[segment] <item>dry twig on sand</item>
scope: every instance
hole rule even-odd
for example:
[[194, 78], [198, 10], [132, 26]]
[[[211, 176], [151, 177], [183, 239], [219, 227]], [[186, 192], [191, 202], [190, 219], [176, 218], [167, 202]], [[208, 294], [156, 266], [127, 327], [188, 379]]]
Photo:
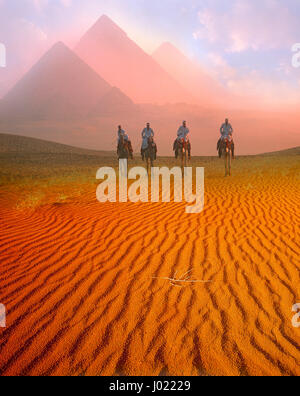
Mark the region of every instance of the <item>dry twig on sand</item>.
[[152, 277], [152, 279], [165, 280], [166, 280], [170, 282], [172, 286], [178, 287], [182, 287], [186, 284], [205, 283], [209, 283], [213, 282], [211, 280], [207, 281], [201, 280], [192, 280], [190, 275], [192, 271], [193, 270], [189, 270], [189, 271], [185, 273], [181, 276], [178, 278], [176, 278], [178, 272], [177, 270], [172, 278], [166, 277]]

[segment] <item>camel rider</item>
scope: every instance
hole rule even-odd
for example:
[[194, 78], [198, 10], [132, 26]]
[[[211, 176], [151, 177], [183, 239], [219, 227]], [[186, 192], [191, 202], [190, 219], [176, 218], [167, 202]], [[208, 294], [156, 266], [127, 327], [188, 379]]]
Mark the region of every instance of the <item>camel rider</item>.
[[142, 132], [142, 143], [141, 152], [142, 158], [144, 161], [145, 155], [145, 151], [148, 147], [148, 139], [152, 137], [153, 139], [154, 135], [154, 132], [152, 128], [150, 127], [150, 123], [147, 123], [146, 127]]
[[177, 138], [178, 136], [177, 140], [185, 139], [184, 140], [184, 141], [188, 141], [189, 129], [187, 127], [186, 121], [183, 121], [183, 124], [179, 129], [177, 133]]
[[[182, 126], [178, 129], [176, 142], [175, 140], [174, 144], [173, 149], [175, 152], [175, 158], [178, 158], [179, 142], [180, 140], [184, 140], [185, 142], [189, 142], [189, 138], [188, 137], [190, 132], [188, 128], [187, 129], [187, 124], [184, 120]], [[188, 144], [188, 147], [189, 159], [191, 155], [191, 146], [192, 145]]]
[[125, 141], [129, 141], [129, 137], [124, 130], [123, 131], [121, 124], [118, 128], [118, 144], [120, 141], [120, 139], [123, 135], [123, 137]]
[[222, 140], [225, 140], [227, 138], [232, 138], [233, 133], [233, 129], [228, 119], [226, 119], [224, 125], [223, 123], [220, 129], [221, 137]]
[[131, 142], [129, 137], [126, 133], [122, 128], [121, 125], [118, 128], [118, 143], [117, 152], [119, 153], [120, 150], [122, 150], [121, 145], [121, 139], [123, 136], [123, 144], [128, 148], [129, 152], [130, 158], [133, 159], [133, 151]]
[[221, 146], [221, 142], [227, 139], [229, 139], [232, 143], [232, 153], [234, 158], [234, 150], [233, 133], [234, 131], [231, 124], [229, 123], [229, 119], [225, 119], [225, 123], [223, 123], [220, 129], [221, 137], [218, 143], [219, 156], [221, 157], [221, 152], [220, 148]]

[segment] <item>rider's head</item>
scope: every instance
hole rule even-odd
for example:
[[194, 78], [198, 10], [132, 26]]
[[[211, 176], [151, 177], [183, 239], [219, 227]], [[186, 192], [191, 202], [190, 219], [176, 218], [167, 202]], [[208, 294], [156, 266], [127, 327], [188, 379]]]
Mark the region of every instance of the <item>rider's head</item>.
[[186, 127], [187, 123], [185, 122], [187, 121], [183, 121], [183, 127], [187, 128]]
[[122, 126], [120, 124], [118, 127], [119, 130], [122, 130]]
[[227, 117], [225, 120], [226, 125], [228, 125], [229, 121], [229, 119]]
[[147, 129], [151, 128], [150, 127], [150, 123], [147, 123]]

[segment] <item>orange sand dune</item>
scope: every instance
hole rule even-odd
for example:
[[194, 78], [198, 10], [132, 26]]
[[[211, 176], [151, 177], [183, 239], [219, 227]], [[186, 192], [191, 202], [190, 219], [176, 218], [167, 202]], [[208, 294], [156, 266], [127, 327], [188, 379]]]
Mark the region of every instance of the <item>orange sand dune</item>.
[[[84, 200], [74, 199], [62, 204], [49, 204], [30, 212], [12, 210], [7, 203], [8, 196], [1, 194], [0, 243], [0, 302], [6, 305], [8, 312], [7, 329], [0, 329], [0, 371], [2, 375], [118, 375], [300, 375], [300, 330], [292, 326], [292, 305], [299, 302], [299, 174], [291, 171], [276, 173], [270, 169], [249, 174], [238, 174], [229, 179], [222, 178], [222, 166], [218, 175], [208, 175], [206, 181], [206, 208], [200, 215], [185, 215], [183, 204], [100, 204], [95, 201], [94, 191], [89, 191]], [[211, 281], [210, 283], [191, 283], [181, 287], [159, 278], [182, 275], [190, 270], [192, 279]]]

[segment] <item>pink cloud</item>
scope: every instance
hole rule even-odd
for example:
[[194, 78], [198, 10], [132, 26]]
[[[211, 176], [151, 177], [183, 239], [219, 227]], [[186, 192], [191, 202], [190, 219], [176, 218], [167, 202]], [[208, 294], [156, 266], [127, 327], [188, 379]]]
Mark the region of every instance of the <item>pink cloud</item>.
[[212, 8], [206, 8], [198, 13], [198, 17], [200, 25], [194, 33], [194, 39], [205, 39], [212, 43], [223, 45], [227, 52], [241, 52], [249, 49], [256, 50], [264, 50], [290, 46], [290, 43], [295, 41], [299, 32], [299, 20], [292, 13], [290, 9], [286, 6], [284, 2], [276, 0], [260, 0], [259, 3], [255, 0], [236, 0], [230, 9], [225, 13], [221, 13], [216, 7]]

